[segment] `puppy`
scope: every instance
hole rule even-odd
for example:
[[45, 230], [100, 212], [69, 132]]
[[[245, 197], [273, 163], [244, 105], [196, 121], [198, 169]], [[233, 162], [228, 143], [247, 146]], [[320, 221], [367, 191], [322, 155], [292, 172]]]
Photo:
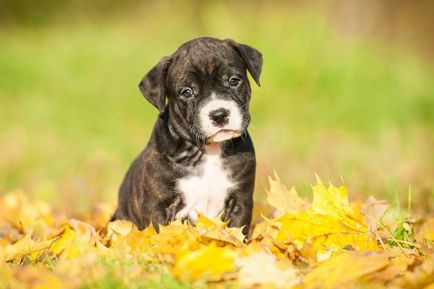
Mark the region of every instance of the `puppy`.
[[144, 150], [130, 166], [119, 191], [118, 207], [111, 220], [122, 219], [130, 220], [142, 230], [151, 223], [158, 231], [158, 224], [165, 225], [176, 219], [196, 221], [199, 213], [211, 218], [219, 216], [233, 227], [243, 227], [243, 233], [247, 234], [251, 223], [256, 162], [253, 144], [247, 130], [250, 121], [249, 108], [251, 90], [247, 75], [247, 70], [258, 85], [262, 67], [262, 54], [250, 46], [236, 43], [232, 40], [221, 40], [213, 38], [198, 38], [181, 45], [175, 53], [168, 57], [163, 57], [159, 63], [148, 72], [138, 86], [144, 97], [160, 111], [148, 144]]

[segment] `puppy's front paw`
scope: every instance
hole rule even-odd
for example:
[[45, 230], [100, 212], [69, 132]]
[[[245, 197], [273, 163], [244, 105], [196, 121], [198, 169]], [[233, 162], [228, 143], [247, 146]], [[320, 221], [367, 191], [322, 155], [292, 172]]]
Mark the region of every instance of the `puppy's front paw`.
[[241, 207], [238, 205], [233, 197], [229, 197], [225, 204], [224, 212], [222, 218], [223, 221], [227, 221], [229, 220], [234, 216], [238, 215], [241, 210]]
[[166, 219], [166, 224], [176, 219], [176, 215], [179, 210], [181, 209], [183, 201], [181, 196], [179, 195], [172, 200], [171, 204], [167, 207], [165, 211]]

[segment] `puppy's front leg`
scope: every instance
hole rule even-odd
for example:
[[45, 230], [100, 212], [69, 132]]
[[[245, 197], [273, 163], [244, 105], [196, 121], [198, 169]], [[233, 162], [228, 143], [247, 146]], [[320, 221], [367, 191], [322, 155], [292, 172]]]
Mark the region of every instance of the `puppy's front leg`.
[[152, 217], [153, 227], [159, 232], [158, 225], [166, 226], [172, 221], [176, 219], [176, 215], [181, 208], [183, 204], [183, 198], [179, 195], [173, 195], [175, 196], [170, 196], [156, 203], [155, 207], [153, 211], [154, 212]]
[[170, 205], [166, 208], [165, 213], [165, 225], [166, 225], [170, 222], [176, 219], [176, 215], [181, 208], [182, 206], [183, 200], [181, 196], [179, 195], [177, 195], [172, 201]]
[[247, 236], [249, 229], [252, 217], [252, 213], [253, 203], [252, 194], [247, 195], [240, 192], [234, 192], [227, 198], [222, 218], [225, 222], [229, 220], [229, 227], [243, 227], [243, 234]]

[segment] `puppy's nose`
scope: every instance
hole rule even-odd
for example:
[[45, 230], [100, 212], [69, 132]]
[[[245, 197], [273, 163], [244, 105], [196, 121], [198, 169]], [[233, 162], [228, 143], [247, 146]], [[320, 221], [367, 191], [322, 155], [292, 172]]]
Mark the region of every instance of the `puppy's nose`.
[[209, 113], [209, 117], [212, 121], [214, 125], [218, 126], [222, 126], [228, 122], [229, 110], [228, 110], [224, 108], [219, 108], [215, 110], [214, 110]]

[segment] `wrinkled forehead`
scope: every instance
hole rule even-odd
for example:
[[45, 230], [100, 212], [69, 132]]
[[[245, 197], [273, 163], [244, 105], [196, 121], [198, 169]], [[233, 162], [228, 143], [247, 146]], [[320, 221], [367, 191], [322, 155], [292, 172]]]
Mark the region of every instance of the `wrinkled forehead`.
[[223, 72], [226, 70], [243, 70], [243, 61], [236, 51], [228, 45], [224, 43], [213, 42], [209, 43], [205, 42], [199, 42], [189, 46], [188, 43], [179, 48], [172, 57], [172, 63], [169, 73], [176, 78], [189, 75], [197, 77], [204, 76], [212, 76]]

